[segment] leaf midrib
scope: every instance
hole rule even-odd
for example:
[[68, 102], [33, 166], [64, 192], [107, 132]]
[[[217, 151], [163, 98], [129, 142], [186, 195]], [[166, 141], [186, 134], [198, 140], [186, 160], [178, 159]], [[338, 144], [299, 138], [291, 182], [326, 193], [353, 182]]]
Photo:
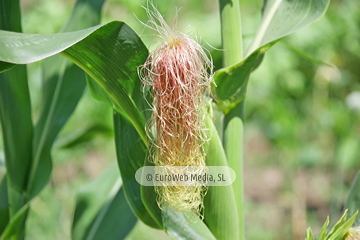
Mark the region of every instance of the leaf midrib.
[[274, 17], [282, 1], [283, 0], [276, 0], [272, 6], [271, 6], [269, 11], [267, 15], [265, 17], [260, 26], [259, 30], [254, 39], [246, 55], [248, 56], [250, 54], [257, 49], [260, 45], [270, 24]]

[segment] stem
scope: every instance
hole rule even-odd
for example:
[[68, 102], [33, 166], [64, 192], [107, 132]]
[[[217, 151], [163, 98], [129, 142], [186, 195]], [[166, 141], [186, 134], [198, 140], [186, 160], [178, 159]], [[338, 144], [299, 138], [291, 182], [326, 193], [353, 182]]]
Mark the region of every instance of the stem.
[[224, 49], [223, 54], [223, 67], [228, 67], [241, 61], [243, 57], [242, 34], [241, 28], [240, 5], [240, 0], [219, 0], [220, 4], [221, 25], [222, 43], [222, 48]]
[[[243, 207], [244, 203], [243, 170], [243, 127], [244, 105], [244, 101], [242, 101], [224, 117], [224, 147], [228, 162], [228, 164], [237, 174], [235, 182], [233, 184], [234, 193], [237, 206], [239, 224], [240, 240], [244, 240], [244, 211]], [[240, 0], [219, 0], [220, 4], [221, 25], [222, 37], [222, 46], [224, 50], [223, 55], [223, 67], [228, 67], [243, 60], [243, 55], [242, 34], [241, 27]]]

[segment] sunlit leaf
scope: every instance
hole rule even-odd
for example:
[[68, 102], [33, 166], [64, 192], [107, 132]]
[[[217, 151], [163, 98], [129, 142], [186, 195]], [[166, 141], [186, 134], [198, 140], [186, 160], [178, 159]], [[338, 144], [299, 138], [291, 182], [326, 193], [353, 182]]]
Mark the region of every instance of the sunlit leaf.
[[0, 31], [0, 47], [4, 50], [0, 52], [0, 61], [22, 64], [30, 63], [60, 53], [76, 64], [94, 79], [109, 95], [111, 99], [127, 116], [146, 143], [147, 139], [144, 128], [144, 120], [130, 96], [131, 96], [138, 78], [136, 68], [145, 61], [148, 51], [140, 39], [131, 28], [122, 22], [115, 21], [106, 24], [75, 32], [52, 34], [21, 34], [10, 32]]
[[[216, 92], [217, 97], [222, 101], [229, 100], [233, 102], [240, 102], [246, 93], [242, 88], [246, 87], [246, 83], [251, 73], [257, 66], [261, 60], [262, 55], [281, 38], [303, 27], [308, 25], [322, 17], [328, 6], [330, 0], [320, 0], [316, 1], [308, 0], [268, 0], [265, 5], [262, 20], [255, 37], [250, 47], [244, 60], [239, 63], [224, 69], [220, 69], [215, 75], [215, 80], [217, 85]], [[232, 109], [234, 106], [230, 106]]]

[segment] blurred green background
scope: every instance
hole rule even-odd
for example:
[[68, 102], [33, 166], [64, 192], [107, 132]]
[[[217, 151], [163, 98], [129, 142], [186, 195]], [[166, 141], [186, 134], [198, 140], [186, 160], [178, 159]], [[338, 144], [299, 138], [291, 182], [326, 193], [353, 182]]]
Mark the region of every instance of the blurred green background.
[[[340, 215], [352, 182], [360, 166], [360, 2], [356, 0], [333, 0], [324, 18], [314, 24], [286, 37], [267, 53], [261, 65], [252, 75], [246, 101], [245, 140], [246, 239], [283, 240], [303, 239], [309, 225], [317, 235], [328, 214], [334, 223]], [[87, 90], [75, 112], [62, 131], [53, 151], [54, 168], [50, 183], [33, 202], [27, 225], [28, 239], [70, 239], [70, 228], [74, 210], [76, 193], [81, 186], [100, 175], [116, 159], [112, 128], [112, 110], [106, 105], [95, 101]], [[185, 32], [197, 35], [202, 45], [210, 50], [216, 67], [221, 68], [221, 43], [218, 1], [214, 0], [156, 0], [155, 4], [168, 22], [172, 24], [177, 7], [179, 10], [179, 25]], [[70, 15], [75, 0], [21, 0], [24, 33], [57, 33]], [[146, 0], [107, 0], [103, 12], [102, 22], [117, 20], [124, 21], [134, 29], [151, 49], [155, 46], [159, 39], [139, 22], [147, 22], [145, 11], [141, 6], [146, 6]], [[261, 16], [262, 0], [241, 0], [243, 29], [246, 49], [255, 32]], [[28, 66], [30, 77], [29, 81], [35, 122], [39, 113], [41, 81], [40, 62]], [[4, 173], [4, 163], [2, 150], [0, 150], [0, 178]], [[140, 224], [135, 227], [149, 235], [150, 230]], [[127, 239], [141, 239], [134, 235]], [[161, 233], [157, 239], [166, 237]]]

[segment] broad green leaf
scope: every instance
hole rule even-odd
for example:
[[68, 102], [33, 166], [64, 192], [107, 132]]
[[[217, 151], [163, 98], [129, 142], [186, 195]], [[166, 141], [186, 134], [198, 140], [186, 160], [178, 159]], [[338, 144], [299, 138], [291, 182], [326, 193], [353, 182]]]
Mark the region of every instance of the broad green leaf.
[[8, 197], [7, 188], [6, 177], [5, 175], [0, 183], [0, 236], [7, 225], [9, 221], [9, 208]]
[[0, 62], [0, 73], [5, 71], [15, 66], [13, 65], [15, 64], [5, 62]]
[[[32, 197], [36, 195], [44, 186], [48, 181], [52, 169], [51, 148], [58, 134], [73, 112], [83, 93], [86, 84], [85, 73], [77, 66], [60, 55], [56, 55], [44, 60], [42, 68], [43, 70], [43, 97], [41, 114], [34, 130], [33, 167], [29, 180], [29, 191]], [[69, 20], [62, 30], [62, 32], [74, 31], [93, 26], [100, 23], [100, 17], [102, 6], [105, 0], [78, 0]]]
[[224, 69], [219, 70], [214, 77], [217, 85], [216, 96], [223, 101], [227, 100], [233, 102], [239, 102], [245, 97], [246, 89], [241, 89], [245, 87], [250, 74], [257, 66], [259, 64], [264, 53], [280, 39], [285, 36], [303, 27], [308, 25], [322, 17], [328, 6], [330, 0], [319, 0], [315, 1], [311, 0], [267, 0], [265, 6], [261, 24], [244, 60], [241, 62]]
[[[360, 209], [360, 173], [358, 173], [353, 183], [349, 194], [348, 197], [346, 205], [346, 209], [348, 209], [350, 215], [354, 215], [353, 214]], [[358, 216], [355, 221], [354, 223], [356, 226], [360, 225], [360, 216]]]
[[[7, 167], [7, 188], [10, 210], [10, 217], [14, 216], [19, 209], [26, 203], [26, 196], [25, 191], [27, 187], [27, 181], [28, 171], [31, 165], [33, 126], [32, 126], [30, 97], [28, 87], [26, 66], [18, 66], [0, 74], [0, 116], [4, 146], [6, 169]], [[0, 0], [0, 9], [2, 10], [0, 16], [0, 29], [16, 32], [21, 32], [21, 16], [19, 2], [18, 0]]]
[[248, 55], [260, 47], [273, 41], [279, 39], [296, 31], [314, 22], [323, 16], [329, 4], [329, 0], [269, 0], [265, 2], [261, 24], [258, 28], [257, 33], [248, 51]]
[[223, 101], [227, 100], [234, 101], [241, 101], [244, 97], [246, 92], [243, 87], [246, 87], [246, 83], [251, 73], [259, 64], [262, 58], [263, 54], [275, 44], [274, 42], [260, 48], [255, 51], [248, 57], [239, 63], [223, 69], [218, 70], [215, 74], [214, 79], [217, 86], [216, 91], [216, 95], [218, 99]]
[[149, 226], [155, 228], [159, 228], [160, 222], [155, 222], [148, 212], [142, 200], [140, 192], [140, 185], [135, 179], [135, 174], [138, 169], [144, 166], [144, 162], [146, 161], [146, 155], [147, 149], [145, 144], [129, 121], [123, 116], [118, 113], [115, 113], [114, 118], [115, 140], [118, 164], [119, 166], [123, 182], [123, 187], [127, 197], [130, 206], [139, 219]]
[[109, 96], [99, 84], [93, 79], [88, 75], [86, 75], [86, 79], [87, 85], [92, 96], [92, 97], [98, 101], [110, 104], [111, 106], [112, 104], [112, 103], [109, 97]]
[[[140, 186], [140, 191], [142, 200], [144, 205], [151, 216], [152, 216], [156, 223], [164, 229], [164, 227], [162, 217], [162, 212], [157, 203], [157, 195], [153, 186]], [[155, 165], [147, 160], [146, 161], [144, 165], [145, 166], [153, 166]]]
[[128, 206], [122, 189], [121, 188], [121, 181], [119, 172], [114, 163], [101, 176], [81, 188], [76, 199], [76, 206], [72, 228], [72, 239], [121, 239], [126, 236], [136, 222], [136, 218], [133, 214]]
[[143, 63], [148, 55], [148, 51], [140, 39], [132, 29], [122, 22], [115, 21], [107, 24], [75, 32], [54, 34], [19, 34], [10, 32], [0, 31], [0, 46], [3, 50], [0, 54], [0, 61], [3, 61], [18, 64], [24, 64], [33, 62], [60, 53], [76, 64], [94, 79], [109, 95], [114, 104], [124, 112], [135, 127], [144, 142], [148, 141], [144, 127], [144, 119], [131, 98], [135, 85], [138, 80], [136, 68]]
[[180, 213], [175, 211], [170, 208], [165, 208], [162, 212], [163, 223], [164, 225], [164, 229], [167, 233], [170, 236], [174, 239], [193, 240], [214, 240], [216, 239], [204, 223], [204, 222], [200, 220], [198, 216], [193, 212], [186, 212]]
[[[240, 234], [239, 231], [239, 223], [238, 214], [233, 187], [234, 186], [223, 186], [222, 187], [210, 186], [204, 200], [204, 206], [205, 204], [204, 212], [205, 222], [216, 239], [239, 239]], [[207, 115], [205, 122], [207, 129], [209, 129], [208, 135], [211, 137], [207, 147], [206, 156], [206, 164], [209, 166], [228, 166], [226, 156], [219, 137], [211, 118]]]

